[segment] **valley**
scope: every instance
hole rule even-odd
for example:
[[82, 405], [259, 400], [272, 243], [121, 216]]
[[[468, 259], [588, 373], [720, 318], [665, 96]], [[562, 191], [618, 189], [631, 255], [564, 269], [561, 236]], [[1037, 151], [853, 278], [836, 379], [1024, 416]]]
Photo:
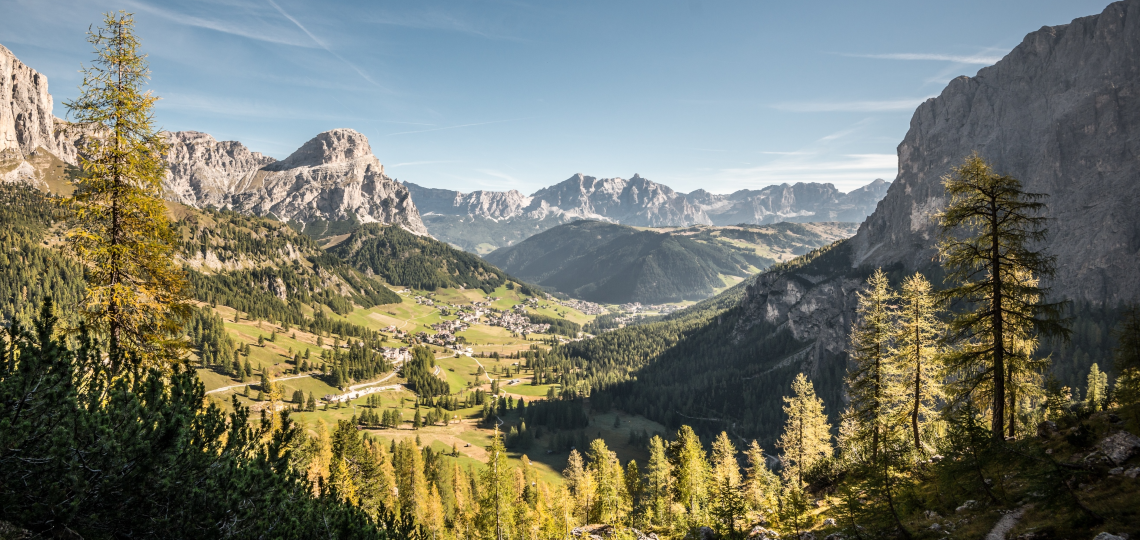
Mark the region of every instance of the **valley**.
[[[575, 175], [550, 185], [519, 180], [531, 146], [496, 169], [479, 168], [433, 147], [476, 126], [492, 133], [533, 129], [535, 118], [449, 123], [455, 111], [410, 106], [414, 92], [391, 92], [373, 102], [392, 129], [335, 127], [319, 113], [281, 159], [200, 131], [160, 131], [156, 119], [183, 109], [154, 108], [149, 69], [132, 13], [110, 12], [89, 36], [97, 55], [61, 119], [45, 77], [0, 47], [0, 538], [341, 538], [443, 540], [844, 540], [863, 539], [1126, 540], [1140, 534], [1140, 165], [1140, 32], [1140, 0], [1123, 0], [1092, 15], [1031, 31], [1002, 57], [827, 53], [834, 62], [931, 61], [984, 68], [952, 79], [934, 96], [913, 100], [764, 104], [773, 116], [851, 114], [866, 118], [824, 135], [810, 120], [780, 136], [803, 146], [776, 150], [739, 136], [714, 146], [661, 140], [639, 123], [616, 139], [591, 125], [589, 136], [530, 135], [575, 160], [619, 139], [633, 156], [699, 152], [700, 165], [654, 169], [688, 194], [649, 178]], [[374, 148], [400, 172], [460, 162], [480, 175], [461, 178], [476, 191], [435, 188], [392, 177]], [[901, 107], [914, 113], [895, 154], [867, 154], [876, 121]], [[380, 85], [273, 1], [269, 6], [319, 46], [259, 40], [334, 56], [378, 89]], [[663, 100], [648, 77], [638, 87], [638, 108]], [[408, 18], [399, 32], [443, 23]], [[474, 76], [450, 100], [489, 83]], [[506, 51], [530, 40], [494, 39]], [[464, 28], [472, 42], [491, 38]]]

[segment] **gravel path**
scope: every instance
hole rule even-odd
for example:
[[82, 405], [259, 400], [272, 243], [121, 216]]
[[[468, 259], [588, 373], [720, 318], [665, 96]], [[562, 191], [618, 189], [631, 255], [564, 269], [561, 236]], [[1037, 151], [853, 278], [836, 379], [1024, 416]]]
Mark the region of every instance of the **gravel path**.
[[991, 530], [986, 537], [986, 540], [1005, 540], [1008, 533], [1018, 522], [1025, 512], [1025, 506], [1011, 513], [1004, 515]]

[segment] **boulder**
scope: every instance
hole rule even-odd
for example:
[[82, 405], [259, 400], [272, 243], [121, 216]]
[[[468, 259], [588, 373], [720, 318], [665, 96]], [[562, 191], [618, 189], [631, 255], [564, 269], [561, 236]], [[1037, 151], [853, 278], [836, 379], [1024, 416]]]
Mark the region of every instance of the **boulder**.
[[1140, 437], [1126, 431], [1120, 431], [1103, 439], [1098, 445], [1101, 452], [1113, 463], [1119, 465], [1123, 463], [1138, 452], [1140, 452]]
[[702, 527], [692, 529], [685, 535], [683, 540], [714, 540], [716, 537], [715, 531], [709, 527], [705, 526], [700, 526]]
[[1105, 532], [1101, 532], [1092, 540], [1126, 540], [1126, 537], [1112, 534]]
[[1037, 435], [1039, 438], [1046, 439], [1051, 438], [1058, 433], [1058, 429], [1056, 423], [1050, 420], [1046, 420], [1039, 423], [1037, 427]]

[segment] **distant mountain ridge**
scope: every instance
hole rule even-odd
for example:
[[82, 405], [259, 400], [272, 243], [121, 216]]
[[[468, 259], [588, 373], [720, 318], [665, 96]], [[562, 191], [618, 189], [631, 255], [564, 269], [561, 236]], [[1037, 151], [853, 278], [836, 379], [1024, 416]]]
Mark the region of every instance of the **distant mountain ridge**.
[[[218, 141], [207, 134], [193, 131], [167, 132], [169, 172], [165, 182], [167, 198], [196, 208], [217, 207], [310, 225], [319, 224], [327, 231], [329, 223], [359, 224], [376, 222], [401, 226], [419, 235], [428, 233], [406, 187], [385, 175], [365, 136], [351, 129], [336, 129], [319, 134], [281, 162], [253, 151], [236, 141]], [[19, 61], [12, 52], [0, 44], [0, 182], [21, 182], [45, 191], [60, 191], [60, 167], [78, 165], [78, 152], [83, 138], [97, 135], [89, 128], [54, 117], [53, 102], [46, 77]], [[57, 160], [45, 158], [48, 153]]]
[[513, 246], [501, 248], [485, 256], [486, 260], [519, 278], [552, 288], [575, 297], [602, 303], [617, 304], [631, 302], [656, 303], [706, 299], [722, 289], [765, 268], [853, 234], [858, 226], [853, 223], [787, 223], [717, 227], [702, 225], [684, 228], [641, 229], [607, 222], [580, 220], [546, 230]]
[[592, 177], [579, 174], [527, 196], [515, 190], [503, 192], [479, 191], [469, 193], [424, 187], [410, 182], [405, 183], [421, 211], [429, 231], [438, 238], [468, 250], [483, 253], [513, 244], [544, 230], [578, 219], [598, 220], [632, 226], [660, 227], [666, 226], [761, 224], [784, 222], [860, 222], [874, 210], [890, 183], [880, 179], [847, 194], [840, 193], [832, 184], [804, 183], [770, 186], [760, 190], [742, 190], [725, 195], [698, 190], [686, 195], [636, 174], [629, 179]]

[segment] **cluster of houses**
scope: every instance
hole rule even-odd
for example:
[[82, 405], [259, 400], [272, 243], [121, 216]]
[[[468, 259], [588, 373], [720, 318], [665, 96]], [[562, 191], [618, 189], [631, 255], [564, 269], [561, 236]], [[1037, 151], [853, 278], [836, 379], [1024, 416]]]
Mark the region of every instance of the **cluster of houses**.
[[628, 303], [622, 304], [619, 307], [621, 310], [627, 313], [637, 313], [641, 311], [645, 310], [645, 308], [641, 303], [637, 302]]
[[455, 335], [449, 332], [444, 331], [433, 334], [428, 334], [422, 331], [415, 334], [414, 337], [420, 342], [439, 346], [443, 347], [447, 347], [452, 344], [456, 343], [457, 339]]
[[561, 306], [577, 310], [587, 315], [600, 315], [605, 314], [607, 310], [599, 304], [591, 302], [573, 299], [571, 300], [558, 302]]
[[525, 306], [519, 305], [514, 306], [511, 311], [505, 311], [501, 313], [488, 315], [487, 319], [489, 325], [503, 327], [514, 333], [521, 334], [533, 334], [544, 333], [548, 331], [550, 326], [549, 324], [533, 324], [526, 315]]
[[437, 332], [445, 332], [454, 334], [455, 333], [469, 329], [469, 324], [459, 319], [454, 320], [445, 320], [431, 325], [431, 328]]

